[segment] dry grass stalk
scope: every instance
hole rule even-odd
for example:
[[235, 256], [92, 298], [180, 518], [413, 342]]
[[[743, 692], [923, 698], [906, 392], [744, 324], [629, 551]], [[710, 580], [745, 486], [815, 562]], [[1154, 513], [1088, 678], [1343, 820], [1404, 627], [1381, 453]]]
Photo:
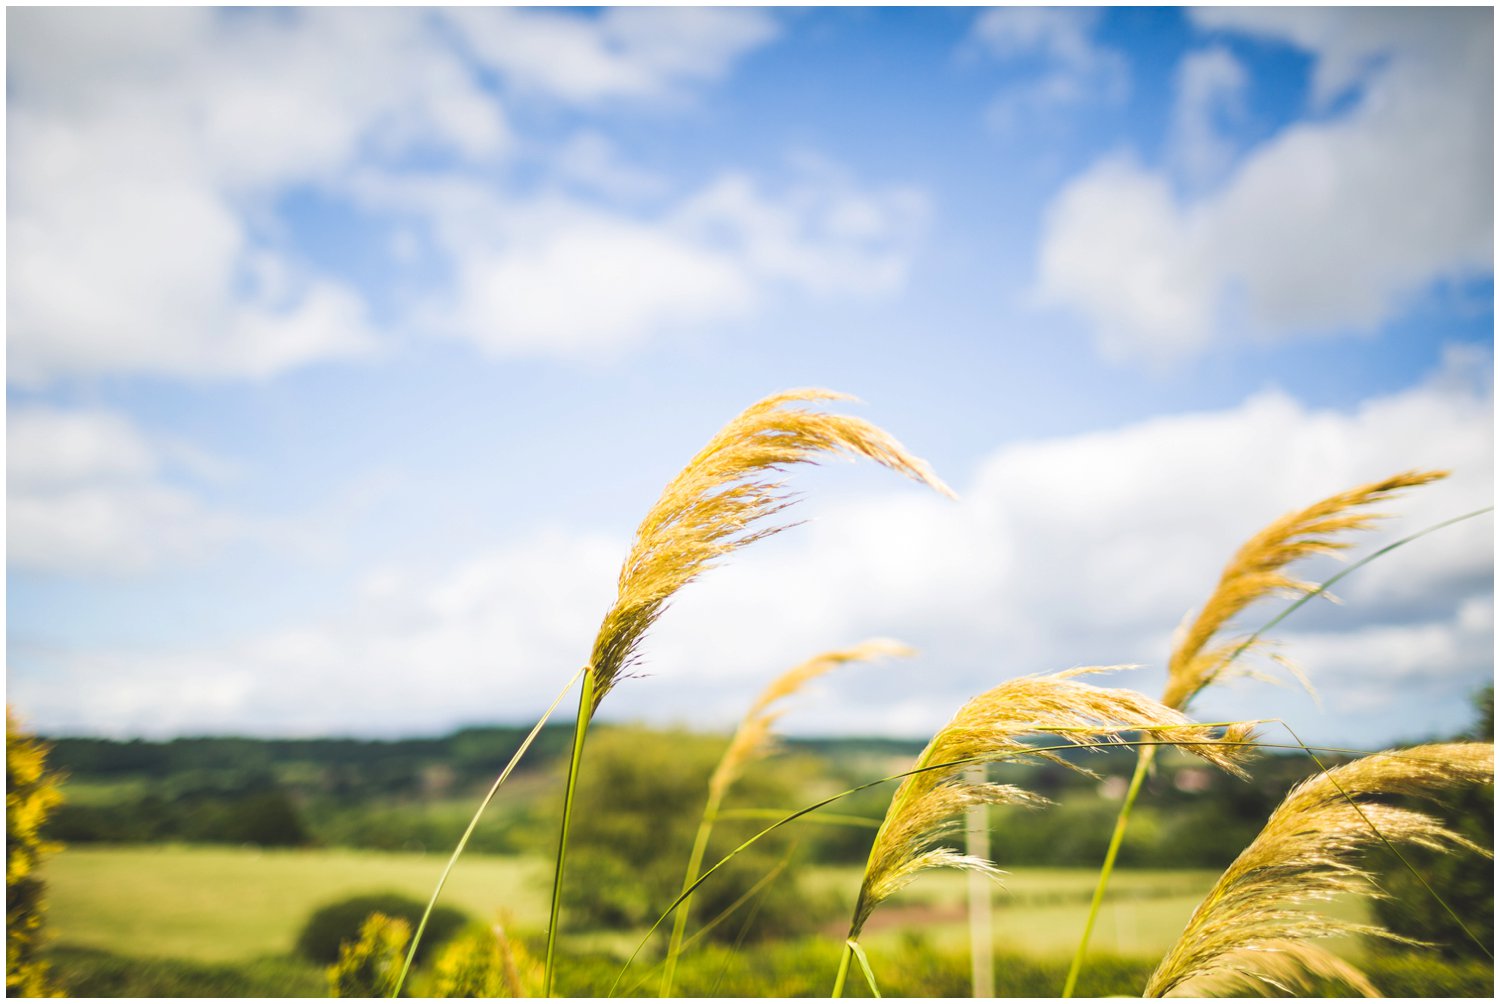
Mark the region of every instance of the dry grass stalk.
[[788, 406], [799, 401], [851, 400], [848, 396], [817, 388], [776, 393], [753, 405], [721, 429], [666, 488], [641, 523], [620, 575], [617, 601], [604, 618], [589, 660], [595, 676], [594, 709], [634, 660], [641, 639], [676, 591], [737, 548], [786, 528], [764, 522], [791, 504], [779, 476], [785, 466], [812, 461], [820, 453], [864, 456], [948, 495], [953, 494], [926, 463], [876, 426], [860, 419]]
[[1308, 905], [1346, 894], [1383, 895], [1361, 863], [1363, 852], [1385, 840], [1437, 850], [1463, 849], [1489, 854], [1427, 814], [1372, 800], [1392, 796], [1416, 796], [1434, 800], [1459, 785], [1493, 782], [1494, 750], [1487, 742], [1430, 745], [1372, 755], [1307, 779], [1290, 792], [1253, 843], [1235, 860], [1194, 913], [1182, 935], [1152, 976], [1144, 993], [1149, 997], [1315, 992], [1317, 977], [1337, 978], [1368, 997], [1380, 995], [1361, 972], [1311, 941], [1341, 934], [1365, 934], [1399, 942], [1410, 942], [1377, 926], [1344, 921], [1317, 913]]
[[1330, 496], [1308, 507], [1279, 518], [1247, 541], [1226, 566], [1217, 587], [1194, 622], [1179, 632], [1170, 657], [1168, 679], [1162, 702], [1180, 710], [1201, 690], [1223, 676], [1245, 639], [1237, 638], [1209, 647], [1223, 627], [1250, 604], [1274, 593], [1310, 593], [1318, 587], [1285, 574], [1284, 568], [1293, 561], [1315, 554], [1335, 554], [1350, 545], [1335, 536], [1371, 527], [1383, 514], [1354, 511], [1403, 490], [1447, 477], [1446, 471], [1410, 471]]
[[915, 650], [901, 643], [886, 639], [872, 639], [850, 648], [823, 653], [785, 672], [767, 687], [747, 713], [710, 779], [708, 803], [712, 808], [720, 804], [728, 790], [749, 762], [769, 755], [776, 746], [772, 730], [782, 711], [773, 707], [778, 702], [796, 693], [813, 680], [844, 664], [886, 657], [905, 657], [915, 654]]
[[[1080, 743], [1120, 741], [1121, 732], [1141, 731], [1154, 741], [1169, 742], [1243, 777], [1238, 761], [1244, 758], [1250, 727], [1234, 726], [1221, 743], [1210, 728], [1191, 724], [1184, 715], [1132, 690], [1097, 687], [1074, 678], [1103, 669], [1085, 667], [1050, 675], [1022, 677], [999, 686], [969, 701], [934, 737], [916, 763], [917, 768], [978, 758], [984, 761], [1032, 757], [1074, 766], [1054, 753], [1033, 748], [1024, 741], [1028, 736], [1063, 735]], [[930, 867], [973, 869], [994, 876], [1000, 874], [993, 862], [934, 845], [955, 831], [964, 809], [977, 804], [1043, 805], [1045, 799], [1013, 786], [967, 781], [963, 765], [909, 775], [899, 787], [874, 842], [851, 926], [850, 939], [856, 939], [875, 907]]]

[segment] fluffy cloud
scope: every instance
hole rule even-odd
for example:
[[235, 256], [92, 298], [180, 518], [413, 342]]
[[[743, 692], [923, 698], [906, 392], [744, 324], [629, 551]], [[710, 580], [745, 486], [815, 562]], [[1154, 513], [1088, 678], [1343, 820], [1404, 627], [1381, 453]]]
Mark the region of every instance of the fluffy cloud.
[[[401, 292], [402, 329], [439, 330], [501, 353], [584, 355], [623, 350], [661, 330], [743, 317], [782, 285], [819, 292], [879, 292], [900, 285], [926, 210], [919, 196], [901, 189], [868, 191], [824, 164], [807, 164], [780, 190], [734, 172], [670, 199], [664, 181], [619, 160], [605, 135], [584, 125], [559, 143], [514, 133], [507, 106], [540, 98], [584, 106], [625, 100], [634, 106], [676, 104], [777, 34], [776, 20], [757, 10], [609, 9], [596, 16], [533, 10], [225, 11], [19, 12], [10, 36], [10, 379], [32, 385], [119, 372], [194, 377], [265, 377], [315, 360], [370, 354], [381, 342], [365, 290], [316, 268], [289, 226], [282, 202], [298, 192], [352, 204], [376, 230], [394, 222], [392, 262], [430, 253], [449, 286]], [[546, 180], [522, 192], [505, 169], [523, 159]], [[632, 213], [618, 207], [643, 200], [655, 208]]]
[[[1108, 158], [1071, 182], [1049, 209], [1039, 257], [1038, 290], [1043, 300], [1075, 309], [1089, 318], [1110, 354], [1168, 360], [1202, 348], [1217, 329], [1272, 335], [1368, 330], [1391, 318], [1434, 280], [1482, 275], [1492, 268], [1492, 49], [1489, 14], [1482, 11], [1217, 11], [1195, 15], [1205, 27], [1265, 37], [1306, 49], [1315, 59], [1312, 117], [1292, 125], [1244, 156], [1219, 187], [1183, 201], [1172, 178], [1123, 156]], [[1194, 53], [1180, 72], [1179, 136], [1193, 149], [1221, 155], [1202, 129], [1183, 131], [1185, 122], [1203, 123], [1204, 100], [1233, 93], [1238, 86], [1226, 62], [1214, 68], [1207, 53]], [[1338, 115], [1332, 101], [1352, 95], [1353, 109]]]
[[1221, 119], [1241, 119], [1244, 114], [1244, 93], [1249, 83], [1248, 73], [1226, 48], [1214, 47], [1189, 53], [1178, 65], [1172, 143], [1181, 174], [1194, 183], [1202, 184], [1218, 180], [1228, 167], [1236, 149], [1221, 129]]
[[1113, 103], [1123, 100], [1130, 86], [1126, 62], [1119, 53], [1098, 44], [1092, 36], [1099, 12], [1077, 8], [1005, 7], [986, 10], [974, 22], [968, 45], [1008, 65], [1025, 67], [1033, 71], [1026, 81], [1010, 87], [990, 105], [991, 120], [1001, 127], [1011, 126], [1024, 116], [1046, 114], [1060, 108], [1098, 102]]
[[743, 54], [769, 41], [778, 32], [774, 19], [765, 12], [746, 9], [610, 8], [594, 19], [541, 10], [467, 7], [450, 11], [445, 14], [464, 30], [466, 43], [481, 61], [519, 88], [571, 103], [590, 104], [609, 99], [646, 99], [681, 98], [685, 86], [715, 81]]
[[423, 26], [420, 11], [240, 12], [187, 9], [72, 11], [34, 9], [17, 13], [9, 35], [9, 209], [10, 379], [35, 384], [70, 375], [126, 371], [195, 376], [262, 376], [314, 360], [365, 352], [374, 340], [361, 299], [352, 288], [306, 267], [265, 222], [276, 198], [291, 186], [323, 183], [368, 151], [365, 144], [436, 143], [470, 157], [491, 156], [506, 145], [505, 120], [463, 67]]
[[[1455, 357], [1448, 371], [1417, 387], [1344, 412], [1312, 410], [1283, 394], [1268, 391], [1227, 410], [1158, 418], [1111, 431], [1002, 446], [965, 478], [944, 471], [963, 493], [956, 504], [908, 486], [828, 505], [814, 489], [798, 509], [811, 522], [750, 548], [679, 595], [646, 644], [645, 679], [622, 683], [605, 707], [606, 716], [730, 724], [772, 673], [821, 650], [884, 634], [910, 642], [924, 655], [830, 677], [787, 724], [793, 728], [922, 734], [940, 725], [967, 696], [1012, 676], [1082, 664], [1140, 663], [1121, 683], [1157, 691], [1172, 629], [1209, 594], [1224, 562], [1245, 538], [1278, 515], [1332, 493], [1406, 468], [1452, 467], [1454, 476], [1380, 507], [1394, 516], [1358, 542], [1356, 556], [1433, 522], [1488, 505], [1493, 481], [1492, 391], [1483, 378], [1490, 361]], [[392, 567], [371, 575], [348, 615], [233, 646], [189, 654], [76, 653], [18, 667], [11, 688], [44, 726], [113, 730], [252, 729], [271, 720], [287, 730], [412, 732], [481, 719], [521, 720], [536, 715], [579, 663], [606, 608], [626, 542], [553, 528], [434, 577]], [[1347, 604], [1306, 607], [1279, 631], [1285, 650], [1325, 692], [1326, 715], [1302, 694], [1254, 685], [1206, 694], [1201, 714], [1285, 716], [1318, 740], [1384, 742], [1411, 721], [1443, 729], [1464, 723], [1467, 694], [1491, 677], [1493, 535], [1488, 516], [1425, 537], [1351, 576], [1338, 591]], [[1270, 603], [1245, 617], [1253, 628], [1280, 606]], [[797, 481], [838, 475], [806, 471]]]
[[164, 561], [198, 555], [239, 530], [237, 520], [211, 511], [194, 493], [171, 483], [168, 473], [213, 468], [187, 448], [152, 441], [122, 416], [106, 411], [69, 411], [32, 406], [10, 412], [7, 431], [7, 557], [14, 568], [66, 574], [135, 573]]
[[408, 214], [429, 224], [434, 244], [453, 267], [452, 289], [420, 310], [425, 328], [472, 341], [496, 355], [539, 354], [591, 357], [632, 346], [663, 330], [706, 325], [744, 316], [783, 290], [821, 295], [879, 295], [900, 288], [924, 232], [928, 212], [925, 197], [909, 187], [865, 188], [828, 164], [804, 159], [786, 185], [772, 189], [741, 173], [729, 173], [653, 213], [630, 213], [559, 195], [515, 201], [478, 184], [442, 177], [419, 179], [371, 173], [356, 186], [364, 203], [377, 211]]

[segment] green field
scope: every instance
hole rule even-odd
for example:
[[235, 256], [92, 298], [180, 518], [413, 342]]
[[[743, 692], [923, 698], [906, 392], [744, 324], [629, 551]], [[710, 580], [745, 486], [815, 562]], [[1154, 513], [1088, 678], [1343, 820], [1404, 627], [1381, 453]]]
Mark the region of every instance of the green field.
[[[51, 931], [59, 944], [100, 949], [122, 955], [227, 962], [290, 952], [300, 924], [317, 906], [355, 893], [394, 890], [425, 900], [444, 863], [443, 856], [334, 850], [260, 850], [189, 846], [70, 848], [48, 863]], [[1092, 944], [1099, 953], [1138, 956], [1158, 955], [1170, 945], [1215, 875], [1210, 871], [1124, 871], [1117, 876]], [[1036, 955], [1066, 955], [1076, 943], [1096, 874], [1085, 869], [1037, 869], [1014, 872], [994, 893], [996, 941], [1006, 949]], [[503, 911], [519, 931], [539, 931], [545, 926], [547, 861], [472, 855], [460, 860], [442, 900], [482, 919]], [[966, 944], [965, 875], [934, 872], [889, 902], [870, 924], [868, 941], [874, 947], [900, 938], [913, 927], [935, 942]], [[812, 886], [851, 900], [859, 882], [857, 867], [817, 868]], [[594, 945], [624, 943], [618, 937], [588, 939]]]
[[[320, 905], [357, 893], [393, 890], [426, 900], [446, 860], [443, 856], [335, 850], [263, 850], [191, 846], [69, 848], [48, 862], [49, 901], [48, 918], [52, 939], [62, 945], [102, 949], [118, 955], [214, 961], [231, 961], [290, 953], [302, 922]], [[524, 928], [545, 918], [547, 864], [538, 861], [466, 855], [452, 874], [442, 900], [482, 919], [505, 910]]]

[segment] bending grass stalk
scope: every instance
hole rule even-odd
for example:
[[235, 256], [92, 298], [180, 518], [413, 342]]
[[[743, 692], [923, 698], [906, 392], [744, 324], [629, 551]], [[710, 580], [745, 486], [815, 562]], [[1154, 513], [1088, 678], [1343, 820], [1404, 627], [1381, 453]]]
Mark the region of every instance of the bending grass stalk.
[[448, 878], [477, 826], [482, 814], [538, 735], [542, 728], [585, 669], [579, 669], [570, 679], [538, 721], [496, 780], [476, 811], [441, 874], [412, 939], [401, 971], [391, 996], [398, 997], [410, 968], [427, 923]]
[[555, 947], [560, 915], [560, 902], [571, 816], [581, 756], [593, 706], [596, 675], [591, 665], [585, 668], [566, 783], [565, 796], [553, 884], [544, 966], [543, 997], [552, 997]]
[[[1082, 936], [1072, 959], [1061, 996], [1069, 999], [1075, 990], [1085, 955], [1129, 821], [1132, 809], [1155, 756], [1155, 747], [1139, 749], [1137, 766], [1119, 812], [1092, 900]], [[1225, 666], [1236, 660], [1253, 646], [1267, 633], [1303, 606], [1361, 567], [1403, 546], [1434, 532], [1493, 511], [1493, 507], [1486, 507], [1435, 524], [1381, 548], [1353, 563], [1302, 595], [1237, 646], [1225, 661]], [[1392, 847], [1393, 851], [1401, 858], [1400, 852]]]
[[555, 876], [544, 983], [550, 994], [562, 879], [574, 786], [588, 721], [606, 695], [639, 659], [640, 644], [676, 592], [738, 549], [787, 528], [771, 519], [794, 502], [779, 478], [790, 465], [812, 462], [821, 455], [863, 456], [953, 498], [953, 494], [924, 461], [910, 453], [884, 431], [861, 419], [792, 407], [796, 402], [846, 400], [847, 396], [818, 388], [777, 393], [754, 403], [725, 425], [666, 487], [640, 523], [619, 575], [616, 601], [606, 613], [593, 643], [585, 685], [588, 700], [580, 704]]

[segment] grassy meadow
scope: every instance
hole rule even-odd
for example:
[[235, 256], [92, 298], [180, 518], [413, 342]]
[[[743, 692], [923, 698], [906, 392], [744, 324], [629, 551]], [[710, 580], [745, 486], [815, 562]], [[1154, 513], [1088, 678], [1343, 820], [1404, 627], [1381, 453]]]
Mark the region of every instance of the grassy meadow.
[[[291, 953], [299, 925], [317, 906], [361, 891], [394, 890], [425, 899], [445, 860], [443, 855], [385, 853], [339, 849], [271, 850], [177, 845], [70, 849], [49, 864], [49, 920], [56, 943], [128, 956], [174, 958], [203, 962], [230, 962]], [[995, 892], [996, 942], [1029, 955], [1064, 955], [1074, 947], [1097, 873], [1087, 869], [1041, 869], [1013, 874]], [[1159, 955], [1175, 938], [1192, 909], [1217, 876], [1212, 871], [1149, 871], [1122, 873], [1094, 945], [1104, 955]], [[473, 855], [460, 859], [442, 900], [479, 919], [503, 911], [521, 932], [544, 927], [549, 862], [544, 859]], [[965, 876], [938, 872], [899, 895], [872, 929], [871, 944], [897, 943], [909, 921], [917, 921], [927, 937], [938, 944], [966, 945]], [[857, 866], [817, 867], [811, 877], [815, 887], [850, 895], [860, 879]]]

